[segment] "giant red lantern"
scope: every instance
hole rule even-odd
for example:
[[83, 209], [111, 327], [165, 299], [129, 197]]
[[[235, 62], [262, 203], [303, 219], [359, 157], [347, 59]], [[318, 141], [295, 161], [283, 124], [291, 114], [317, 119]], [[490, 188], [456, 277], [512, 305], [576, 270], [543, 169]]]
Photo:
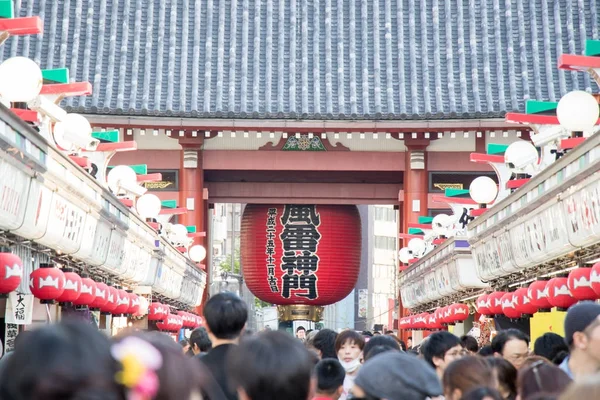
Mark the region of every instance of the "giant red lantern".
[[360, 267], [361, 245], [361, 220], [356, 206], [324, 205], [247, 205], [244, 211], [241, 226], [241, 256], [244, 262], [244, 270], [245, 282], [254, 295], [264, 301], [278, 305], [302, 305], [323, 306], [332, 304], [345, 298], [353, 289], [357, 280]]
[[590, 274], [590, 279], [592, 287], [596, 294], [600, 297], [600, 262], [597, 263], [592, 266], [592, 270]]
[[452, 323], [456, 323], [465, 321], [469, 316], [469, 309], [468, 305], [461, 303], [455, 303], [450, 306], [451, 316], [452, 314], [451, 319]]
[[517, 311], [521, 314], [521, 317], [526, 318], [531, 318], [538, 310], [536, 306], [532, 302], [529, 296], [528, 292], [528, 288], [518, 288], [514, 293]]
[[54, 302], [54, 300], [61, 296], [64, 291], [65, 281], [65, 276], [63, 272], [52, 264], [40, 264], [40, 268], [33, 271], [30, 275], [30, 291], [36, 298], [40, 299], [42, 304], [50, 304]]
[[17, 255], [10, 253], [0, 253], [0, 297], [6, 297], [5, 295], [17, 289], [20, 284], [22, 279], [23, 269], [22, 260]]
[[531, 300], [532, 304], [539, 310], [537, 311], [543, 313], [546, 312], [550, 312], [553, 306], [550, 304], [548, 296], [548, 289], [547, 287], [548, 281], [542, 280], [544, 281], [535, 281], [531, 283], [528, 289], [528, 295]]
[[123, 315], [128, 313], [130, 305], [130, 295], [124, 290], [121, 289], [117, 290], [117, 297], [116, 301], [118, 306], [114, 309], [113, 314], [118, 315]]
[[79, 306], [90, 306], [90, 308], [96, 297], [96, 283], [91, 279], [87, 277], [81, 278], [81, 285], [80, 294], [77, 299], [73, 301], [73, 304]]
[[573, 304], [577, 303], [577, 299], [573, 297], [568, 287], [568, 278], [562, 277], [558, 277], [550, 280], [547, 285], [548, 291], [549, 301], [552, 306], [556, 307], [560, 311], [565, 311]]
[[592, 287], [591, 276], [592, 268], [578, 268], [571, 271], [568, 276], [568, 287], [573, 297], [579, 300], [596, 300], [598, 296]]
[[521, 318], [521, 314], [517, 308], [517, 302], [515, 292], [505, 293], [501, 299], [502, 305], [502, 312], [507, 318], [512, 319], [517, 319]]
[[63, 293], [59, 296], [56, 300], [61, 303], [73, 303], [81, 296], [82, 281], [81, 277], [77, 273], [70, 271], [64, 272], [65, 280], [65, 284]]
[[476, 301], [476, 305], [477, 311], [480, 314], [485, 316], [489, 316], [493, 315], [493, 314], [490, 310], [491, 301], [486, 293], [483, 295], [479, 296]]
[[95, 294], [95, 298], [89, 306], [91, 309], [98, 310], [105, 306], [108, 301], [109, 292], [109, 288], [105, 283], [101, 282], [96, 282]]
[[503, 313], [502, 303], [502, 299], [506, 292], [494, 292], [488, 295], [489, 302], [489, 308], [491, 315], [502, 315]]

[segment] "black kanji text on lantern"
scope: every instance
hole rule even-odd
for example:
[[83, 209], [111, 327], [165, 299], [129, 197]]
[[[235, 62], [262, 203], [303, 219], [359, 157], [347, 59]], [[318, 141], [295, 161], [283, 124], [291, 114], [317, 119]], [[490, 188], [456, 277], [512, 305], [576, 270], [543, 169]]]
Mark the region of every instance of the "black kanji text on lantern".
[[320, 217], [314, 205], [285, 205], [281, 221], [283, 228], [280, 237], [283, 247], [283, 254], [281, 258], [281, 268], [285, 273], [282, 277], [282, 296], [289, 299], [292, 294], [301, 297], [305, 297], [311, 300], [318, 298], [317, 283], [317, 274], [319, 263], [319, 258], [317, 254], [317, 250], [321, 235], [318, 229], [320, 222]]
[[268, 278], [269, 286], [271, 291], [275, 293], [279, 293], [279, 289], [277, 285], [277, 280], [275, 276], [275, 257], [274, 259], [275, 251], [276, 224], [277, 208], [269, 208], [267, 215], [267, 224], [266, 222], [267, 230], [266, 234], [267, 238], [266, 247]]

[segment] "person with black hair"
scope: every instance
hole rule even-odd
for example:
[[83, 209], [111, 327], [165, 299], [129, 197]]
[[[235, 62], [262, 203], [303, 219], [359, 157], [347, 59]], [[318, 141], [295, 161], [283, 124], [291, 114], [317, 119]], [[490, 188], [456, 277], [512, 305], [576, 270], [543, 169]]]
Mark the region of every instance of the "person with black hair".
[[314, 371], [314, 375], [316, 379], [316, 393], [312, 400], [338, 400], [343, 392], [343, 385], [345, 377], [345, 371], [339, 361], [334, 359], [325, 359], [316, 364]]
[[283, 332], [271, 331], [252, 336], [243, 341], [236, 350], [229, 353], [227, 359], [227, 370], [231, 379], [232, 387], [236, 388], [240, 400], [306, 400], [310, 394], [311, 374], [314, 365], [308, 350], [298, 341]]
[[[206, 323], [206, 329], [212, 344], [212, 349], [198, 360], [207, 368], [219, 385], [229, 400], [238, 400], [237, 393], [230, 388], [229, 383], [229, 378], [226, 372], [225, 363], [228, 354], [238, 343], [241, 335], [245, 327], [248, 315], [247, 306], [237, 295], [229, 292], [224, 292], [215, 295], [209, 299], [204, 308], [204, 315]], [[204, 394], [204, 399], [208, 398], [208, 394]]]
[[212, 348], [212, 344], [207, 331], [204, 327], [200, 327], [195, 329], [191, 332], [189, 340], [190, 348], [194, 355], [196, 355], [200, 357], [204, 355]]
[[365, 340], [361, 334], [352, 330], [346, 330], [337, 335], [335, 346], [338, 359], [344, 368], [346, 373], [344, 384], [344, 392], [340, 398], [344, 400], [346, 399], [350, 390], [354, 384], [354, 380], [362, 364], [362, 354], [365, 344]]
[[471, 355], [475, 355], [477, 354], [479, 350], [479, 346], [477, 340], [473, 337], [469, 335], [464, 335], [460, 337], [461, 344]]
[[597, 374], [600, 369], [600, 305], [594, 302], [589, 301], [585, 301], [570, 307], [565, 318], [564, 323], [565, 340], [570, 349], [570, 353], [559, 366], [568, 376], [577, 381], [589, 375]]
[[491, 345], [486, 345], [481, 347], [478, 353], [479, 356], [485, 357], [494, 356], [494, 352]]
[[477, 387], [467, 392], [462, 396], [461, 400], [504, 400], [501, 394], [495, 389], [488, 387]]
[[316, 334], [312, 340], [312, 346], [315, 350], [321, 359], [329, 358], [333, 358], [337, 359], [337, 353], [335, 348], [335, 344], [338, 334], [334, 331], [330, 329], [322, 329]]
[[420, 349], [425, 361], [429, 363], [436, 371], [439, 378], [442, 379], [445, 369], [451, 362], [464, 356], [466, 352], [463, 348], [459, 338], [451, 333], [444, 331], [436, 332], [427, 337], [427, 341], [425, 341]]
[[534, 349], [533, 354], [544, 357], [552, 362], [556, 365], [560, 365], [562, 362], [569, 354], [569, 349], [564, 338], [556, 333], [548, 332], [537, 338], [534, 344]]
[[530, 353], [529, 348], [530, 338], [524, 333], [517, 329], [513, 328], [501, 331], [493, 338], [491, 345], [493, 351], [496, 356], [500, 356], [508, 360], [518, 370]]
[[488, 357], [484, 359], [489, 364], [493, 371], [497, 381], [499, 391], [505, 400], [515, 400], [517, 396], [517, 389], [516, 385], [517, 379], [517, 370], [510, 362], [500, 357]]
[[400, 347], [397, 341], [393, 338], [389, 336], [381, 335], [374, 337], [365, 344], [363, 351], [364, 358], [365, 362], [372, 357], [377, 354], [387, 351], [401, 351]]
[[306, 338], [306, 330], [303, 326], [299, 326], [296, 330], [296, 338], [302, 341], [304, 341]]
[[413, 340], [412, 336], [409, 336], [407, 339], [406, 345], [408, 350], [412, 349], [413, 347]]

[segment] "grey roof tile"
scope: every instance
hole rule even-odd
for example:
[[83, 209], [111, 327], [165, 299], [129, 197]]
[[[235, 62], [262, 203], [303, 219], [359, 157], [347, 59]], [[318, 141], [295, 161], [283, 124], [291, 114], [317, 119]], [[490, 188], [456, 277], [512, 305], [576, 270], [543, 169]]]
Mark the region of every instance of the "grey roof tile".
[[586, 74], [560, 71], [555, 66], [560, 53], [582, 53], [585, 38], [599, 39], [599, 0], [251, 0], [21, 0], [15, 3], [18, 15], [39, 15], [45, 22], [45, 32], [37, 37], [13, 37], [0, 50], [1, 60], [16, 55], [29, 55], [44, 68], [70, 67], [72, 80], [92, 82], [95, 91], [91, 96], [64, 100], [68, 109], [87, 113], [244, 118], [385, 118], [400, 119], [500, 117], [507, 111], [523, 110], [526, 98], [556, 101], [569, 89], [591, 90], [592, 82]]

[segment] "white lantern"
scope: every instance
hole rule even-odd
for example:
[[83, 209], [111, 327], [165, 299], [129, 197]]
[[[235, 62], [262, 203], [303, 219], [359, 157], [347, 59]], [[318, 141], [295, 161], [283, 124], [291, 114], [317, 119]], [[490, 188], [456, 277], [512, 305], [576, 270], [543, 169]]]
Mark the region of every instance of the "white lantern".
[[4, 61], [0, 66], [0, 97], [12, 102], [28, 102], [34, 99], [40, 94], [43, 83], [42, 73], [40, 67], [31, 59], [24, 57], [13, 57]]
[[426, 250], [427, 246], [426, 242], [422, 239], [418, 238], [414, 238], [410, 240], [408, 244], [408, 248], [412, 253], [415, 257], [419, 257], [423, 256]]
[[203, 246], [199, 245], [195, 245], [190, 248], [188, 253], [191, 260], [198, 263], [199, 262], [203, 261], [206, 257], [206, 250]]
[[399, 254], [399, 258], [400, 262], [407, 264], [413, 257], [412, 253], [407, 247], [403, 247], [405, 248], [400, 249]]
[[88, 120], [84, 117], [78, 114], [67, 114], [65, 118], [61, 121], [56, 123], [53, 131], [55, 140], [58, 146], [66, 150], [71, 150], [77, 148], [90, 150], [94, 151], [100, 141], [91, 137], [92, 129]]
[[469, 190], [470, 195], [473, 200], [478, 204], [488, 204], [494, 201], [498, 193], [498, 188], [496, 182], [489, 177], [485, 176], [480, 176], [473, 180], [470, 185]]
[[561, 125], [567, 130], [581, 132], [591, 131], [596, 124], [600, 116], [600, 110], [599, 105], [595, 98], [590, 94], [584, 91], [572, 91], [563, 96], [559, 102], [557, 108], [557, 117]]
[[187, 237], [188, 232], [186, 226], [181, 224], [175, 224], [171, 226], [171, 231], [174, 236], [178, 238], [182, 238]]
[[509, 145], [504, 154], [505, 162], [512, 171], [519, 173], [529, 173], [533, 172], [539, 158], [538, 152], [535, 146], [529, 142], [521, 140]]
[[107, 179], [107, 183], [111, 191], [115, 194], [120, 194], [121, 188], [125, 185], [137, 185], [137, 176], [135, 172], [131, 167], [123, 165], [119, 165], [111, 169], [108, 174]]
[[155, 218], [159, 215], [162, 205], [161, 201], [156, 195], [152, 194], [145, 194], [139, 198], [136, 203], [136, 207], [137, 211], [141, 218], [147, 219], [150, 218]]
[[446, 214], [438, 214], [433, 218], [432, 223], [432, 229], [435, 234], [439, 236], [448, 236], [451, 230], [451, 226], [454, 222], [452, 217]]

